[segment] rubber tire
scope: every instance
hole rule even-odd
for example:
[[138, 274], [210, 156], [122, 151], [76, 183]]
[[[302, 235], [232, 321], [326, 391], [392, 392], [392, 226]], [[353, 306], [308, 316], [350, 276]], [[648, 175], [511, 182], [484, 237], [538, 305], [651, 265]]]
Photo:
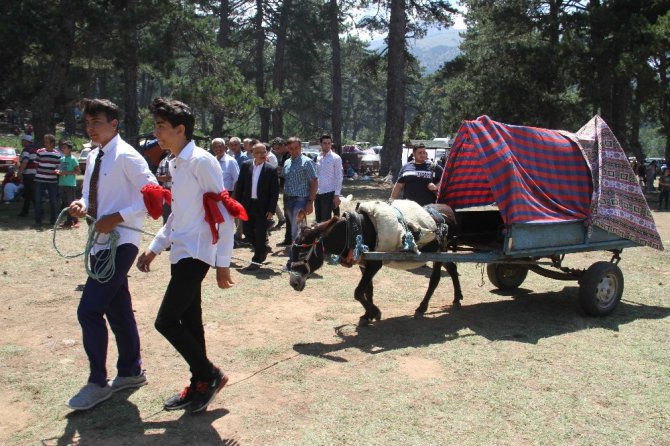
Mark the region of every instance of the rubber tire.
[[487, 275], [491, 283], [497, 288], [501, 290], [512, 290], [518, 288], [526, 279], [528, 272], [528, 268], [523, 266], [508, 264], [496, 264], [487, 264]]
[[602, 261], [595, 263], [589, 267], [579, 281], [580, 286], [579, 291], [579, 301], [582, 308], [586, 313], [592, 316], [606, 316], [613, 312], [618, 304], [622, 296], [624, 288], [624, 279], [623, 274], [618, 266], [610, 262]]

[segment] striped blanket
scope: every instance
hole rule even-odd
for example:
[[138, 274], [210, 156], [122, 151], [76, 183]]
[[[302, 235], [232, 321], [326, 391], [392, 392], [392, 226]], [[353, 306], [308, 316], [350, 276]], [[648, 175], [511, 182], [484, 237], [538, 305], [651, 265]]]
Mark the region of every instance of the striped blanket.
[[549, 222], [583, 220], [623, 237], [662, 250], [662, 245], [648, 207], [640, 189], [631, 187], [628, 175], [634, 180], [631, 166], [614, 160], [627, 160], [623, 151], [609, 128], [598, 116], [594, 118], [576, 134], [560, 131], [502, 124], [483, 116], [473, 121], [464, 121], [455, 139], [446, 164], [438, 195], [438, 201], [457, 209], [496, 203], [506, 225], [528, 222]]

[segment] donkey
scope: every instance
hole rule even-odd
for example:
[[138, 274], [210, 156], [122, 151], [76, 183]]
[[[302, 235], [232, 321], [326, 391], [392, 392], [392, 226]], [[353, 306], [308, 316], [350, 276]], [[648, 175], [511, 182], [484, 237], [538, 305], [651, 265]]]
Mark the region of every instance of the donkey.
[[[356, 263], [355, 252], [361, 243], [373, 249], [377, 244], [378, 235], [370, 216], [363, 212], [358, 212], [359, 206], [356, 211], [344, 212], [342, 217], [333, 217], [327, 221], [302, 228], [291, 247], [290, 284], [296, 291], [302, 291], [305, 287], [307, 278], [324, 264], [324, 255], [335, 255], [342, 266], [351, 267]], [[424, 207], [439, 228], [445, 229], [432, 241], [420, 249], [424, 252], [437, 252], [455, 248], [458, 226], [454, 212], [449, 206], [442, 204], [431, 204]], [[362, 276], [354, 292], [355, 299], [361, 303], [365, 310], [359, 321], [359, 325], [367, 325], [374, 320], [381, 320], [381, 311], [373, 302], [373, 278], [383, 265], [383, 261], [369, 260], [359, 260], [359, 265]], [[444, 267], [452, 279], [454, 291], [453, 307], [458, 308], [463, 297], [456, 265], [452, 262], [434, 262], [428, 289], [422, 301], [415, 311], [415, 317], [422, 317], [426, 311], [430, 300], [441, 278], [441, 268]], [[407, 264], [405, 269], [415, 268], [417, 263]], [[418, 234], [413, 234], [417, 240]]]

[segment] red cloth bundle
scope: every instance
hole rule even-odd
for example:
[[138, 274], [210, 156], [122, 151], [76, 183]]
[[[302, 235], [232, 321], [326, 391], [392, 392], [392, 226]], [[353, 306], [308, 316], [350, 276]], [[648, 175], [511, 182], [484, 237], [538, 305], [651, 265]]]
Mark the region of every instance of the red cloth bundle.
[[141, 190], [146, 208], [150, 216], [155, 220], [162, 216], [162, 210], [164, 201], [171, 203], [171, 191], [156, 184], [146, 184]]
[[229, 195], [228, 191], [225, 190], [219, 193], [209, 192], [203, 194], [203, 204], [205, 212], [205, 221], [209, 224], [213, 239], [213, 244], [217, 244], [219, 237], [216, 225], [225, 221], [218, 208], [217, 202], [221, 202], [232, 217], [238, 218], [244, 221], [248, 221], [248, 216], [243, 206]]

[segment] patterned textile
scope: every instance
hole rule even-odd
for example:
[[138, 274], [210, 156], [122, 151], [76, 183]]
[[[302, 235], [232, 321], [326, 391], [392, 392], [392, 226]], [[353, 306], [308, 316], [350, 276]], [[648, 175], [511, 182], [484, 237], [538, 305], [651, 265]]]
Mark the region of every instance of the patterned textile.
[[591, 220], [594, 225], [619, 236], [659, 250], [664, 249], [651, 212], [634, 173], [624, 152], [610, 128], [599, 116], [595, 116], [574, 135], [580, 144], [593, 173], [594, 191], [591, 207]]
[[455, 139], [445, 167], [438, 194], [438, 203], [446, 203], [454, 209], [485, 205], [497, 203], [506, 225], [523, 222], [549, 222], [587, 219], [592, 189], [591, 175], [578, 145], [556, 131], [536, 128], [506, 125], [493, 121], [486, 115], [475, 120], [463, 122]]
[[506, 226], [515, 223], [584, 220], [586, 224], [593, 224], [609, 232], [643, 245], [662, 250], [663, 247], [648, 206], [624, 152], [606, 123], [598, 115], [576, 133], [507, 125], [492, 121], [487, 115], [463, 123], [454, 141], [439, 188], [438, 203], [445, 203], [456, 209], [497, 203]]

